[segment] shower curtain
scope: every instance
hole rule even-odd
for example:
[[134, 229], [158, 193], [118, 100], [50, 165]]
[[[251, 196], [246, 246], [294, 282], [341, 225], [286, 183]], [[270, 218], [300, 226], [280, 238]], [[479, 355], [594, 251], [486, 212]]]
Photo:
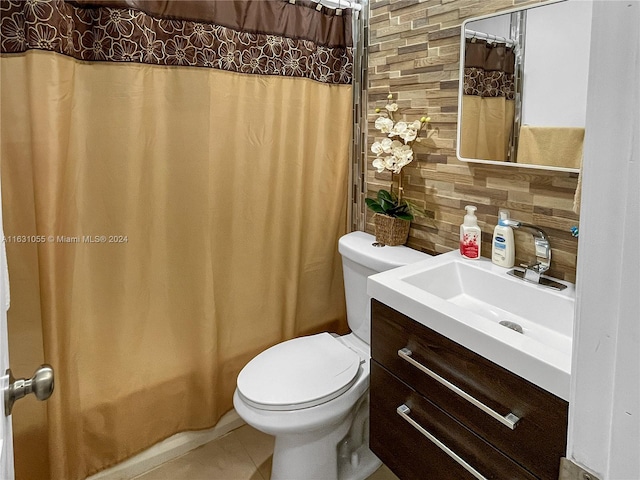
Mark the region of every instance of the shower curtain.
[[[286, 339], [323, 330], [346, 331], [344, 296], [337, 240], [346, 230], [348, 162], [352, 120], [352, 46], [350, 13], [330, 10], [305, 1], [146, 1], [43, 0], [1, 2], [1, 177], [12, 301], [8, 322], [41, 324], [45, 360], [56, 370], [56, 391], [46, 405], [50, 471], [39, 478], [78, 480], [129, 457], [178, 432], [212, 427], [231, 406], [237, 373], [257, 352]], [[24, 346], [14, 345], [9, 354], [17, 357]]]
[[462, 105], [460, 152], [462, 157], [502, 161], [509, 160], [510, 141], [513, 128], [515, 105], [514, 69], [515, 59], [513, 49], [499, 43], [494, 44], [475, 39], [467, 39], [465, 46], [464, 69], [464, 87]]

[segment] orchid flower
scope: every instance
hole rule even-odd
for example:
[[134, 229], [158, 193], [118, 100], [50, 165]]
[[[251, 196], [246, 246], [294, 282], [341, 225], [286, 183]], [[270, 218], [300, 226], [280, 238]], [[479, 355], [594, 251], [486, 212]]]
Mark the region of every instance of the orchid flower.
[[394, 126], [394, 122], [390, 118], [384, 117], [379, 117], [375, 122], [375, 128], [381, 131], [381, 133], [389, 133], [393, 127]]
[[[387, 195], [387, 205], [390, 199], [397, 207], [404, 205], [400, 210], [394, 210], [392, 215], [411, 220], [413, 216], [412, 212], [416, 211], [416, 207], [407, 202], [402, 200], [402, 178], [401, 169], [412, 162], [414, 157], [412, 146], [414, 141], [420, 141], [419, 136], [423, 127], [430, 121], [430, 117], [423, 117], [412, 122], [401, 120], [395, 122], [394, 113], [398, 111], [398, 104], [392, 101], [393, 97], [390, 93], [387, 98], [387, 103], [383, 112], [379, 107], [375, 111], [380, 115], [375, 121], [375, 128], [388, 136], [379, 141], [375, 141], [371, 147], [371, 151], [377, 156], [372, 162], [372, 166], [378, 173], [382, 173], [386, 170], [398, 175], [398, 194], [396, 198], [392, 192], [380, 191], [378, 197], [383, 193]], [[376, 200], [366, 199], [367, 205], [377, 213], [383, 212], [388, 213]]]

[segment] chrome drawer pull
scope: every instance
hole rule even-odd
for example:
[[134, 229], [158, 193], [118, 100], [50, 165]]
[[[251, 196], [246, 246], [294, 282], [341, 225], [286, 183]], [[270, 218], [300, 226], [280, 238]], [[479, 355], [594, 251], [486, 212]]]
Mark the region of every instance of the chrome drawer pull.
[[510, 413], [504, 416], [495, 411], [461, 389], [415, 360], [411, 357], [412, 351], [406, 347], [398, 350], [398, 354], [401, 358], [425, 373], [438, 382], [483, 411], [503, 424], [513, 430], [516, 426], [520, 418], [514, 414]]
[[397, 413], [407, 422], [438, 447], [452, 459], [476, 478], [480, 480], [487, 480], [487, 479], [456, 453], [448, 447], [409, 416], [411, 409], [404, 404], [397, 408]]

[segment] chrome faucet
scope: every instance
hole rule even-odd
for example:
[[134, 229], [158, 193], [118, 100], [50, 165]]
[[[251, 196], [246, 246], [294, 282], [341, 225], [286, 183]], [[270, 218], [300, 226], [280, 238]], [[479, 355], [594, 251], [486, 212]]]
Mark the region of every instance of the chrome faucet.
[[519, 265], [525, 270], [514, 269], [506, 273], [529, 282], [560, 290], [566, 288], [566, 286], [541, 275], [549, 269], [551, 262], [551, 247], [548, 237], [544, 231], [537, 226], [509, 219], [504, 222], [505, 226], [508, 226], [514, 229], [522, 229], [528, 231], [533, 234], [536, 259], [535, 263]]

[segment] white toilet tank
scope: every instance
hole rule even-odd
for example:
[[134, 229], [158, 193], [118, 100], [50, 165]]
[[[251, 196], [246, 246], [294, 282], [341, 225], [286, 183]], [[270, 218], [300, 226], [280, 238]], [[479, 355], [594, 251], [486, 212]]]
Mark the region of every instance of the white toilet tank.
[[343, 272], [346, 298], [347, 318], [349, 326], [353, 333], [369, 345], [371, 328], [370, 321], [370, 299], [366, 291], [368, 276], [397, 267], [427, 259], [431, 255], [403, 246], [388, 246], [380, 247], [372, 246], [375, 242], [375, 237], [364, 232], [356, 231], [343, 236], [339, 241], [339, 252], [342, 256]]

